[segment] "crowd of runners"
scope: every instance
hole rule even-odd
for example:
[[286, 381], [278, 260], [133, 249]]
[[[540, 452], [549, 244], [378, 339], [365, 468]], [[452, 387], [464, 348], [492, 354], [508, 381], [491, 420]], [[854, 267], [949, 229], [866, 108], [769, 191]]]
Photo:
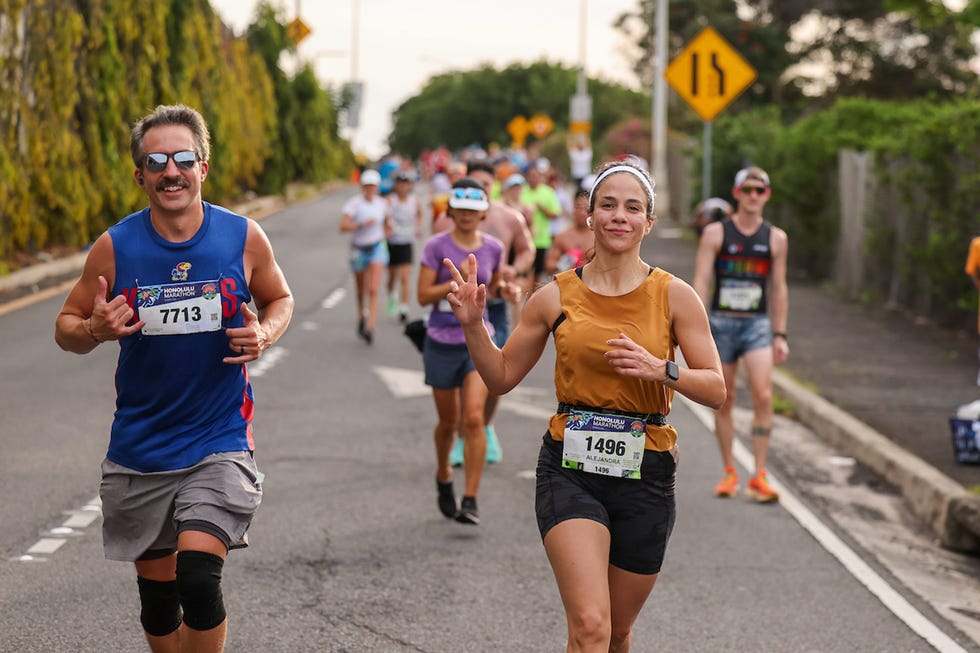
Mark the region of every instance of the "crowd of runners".
[[[422, 367], [434, 401], [435, 504], [442, 516], [470, 527], [480, 524], [479, 489], [484, 467], [504, 456], [493, 422], [499, 397], [515, 387], [536, 364], [549, 340], [555, 344], [555, 412], [546, 423], [537, 464], [535, 510], [539, 531], [565, 607], [569, 651], [629, 651], [633, 624], [657, 580], [675, 518], [674, 484], [678, 435], [669, 418], [675, 391], [714, 410], [724, 476], [714, 494], [734, 497], [740, 486], [731, 461], [733, 381], [740, 359], [748, 370], [755, 416], [751, 427], [757, 467], [745, 493], [763, 504], [779, 499], [766, 482], [765, 462], [772, 421], [770, 369], [788, 356], [785, 233], [762, 218], [772, 188], [766, 171], [748, 167], [735, 175], [732, 193], [737, 205], [724, 217], [703, 223], [693, 285], [641, 258], [641, 243], [656, 228], [655, 184], [642, 160], [626, 156], [584, 168], [580, 143], [568, 178], [541, 156], [516, 160], [490, 151], [407, 163], [393, 156], [359, 172], [359, 190], [342, 207], [337, 229], [350, 237], [349, 266], [355, 279], [355, 336], [372, 346], [383, 318], [421, 330]], [[135, 124], [130, 138], [134, 182], [146, 193], [147, 207], [121, 220], [98, 238], [56, 321], [56, 342], [67, 351], [85, 355], [107, 341], [118, 341], [117, 407], [102, 472], [103, 534], [105, 557], [135, 563], [142, 629], [152, 651], [223, 651], [228, 629], [220, 579], [228, 552], [248, 545], [247, 530], [262, 498], [262, 475], [253, 459], [252, 390], [246, 369], [283, 335], [292, 317], [293, 297], [264, 230], [254, 221], [202, 200], [200, 191], [209, 171], [210, 135], [198, 111], [179, 105], [159, 107]], [[424, 314], [412, 316], [412, 297]]]

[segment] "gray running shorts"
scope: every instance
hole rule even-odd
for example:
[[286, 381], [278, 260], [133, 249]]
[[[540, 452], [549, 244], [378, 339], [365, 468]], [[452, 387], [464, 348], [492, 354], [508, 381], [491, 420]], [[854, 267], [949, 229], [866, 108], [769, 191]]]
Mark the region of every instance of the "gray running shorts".
[[103, 516], [103, 541], [105, 557], [110, 560], [135, 561], [148, 550], [176, 550], [178, 534], [184, 524], [191, 524], [190, 530], [201, 530], [222, 539], [229, 549], [248, 546], [246, 532], [261, 501], [262, 491], [257, 468], [250, 451], [213, 453], [194, 465], [174, 471], [141, 473], [105, 459], [102, 464], [101, 496]]

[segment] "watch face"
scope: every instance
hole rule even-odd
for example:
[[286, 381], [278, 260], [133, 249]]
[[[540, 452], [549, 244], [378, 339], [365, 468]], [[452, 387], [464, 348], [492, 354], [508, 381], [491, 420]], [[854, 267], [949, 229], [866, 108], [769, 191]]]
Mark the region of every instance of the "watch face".
[[666, 372], [668, 379], [674, 381], [678, 380], [679, 376], [679, 369], [676, 363], [672, 361], [667, 361], [666, 366]]

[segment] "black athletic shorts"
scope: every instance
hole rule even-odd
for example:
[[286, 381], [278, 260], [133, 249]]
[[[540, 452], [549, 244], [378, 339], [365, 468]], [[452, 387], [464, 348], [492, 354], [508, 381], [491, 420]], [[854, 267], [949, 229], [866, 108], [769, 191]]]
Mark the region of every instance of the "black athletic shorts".
[[412, 263], [413, 257], [413, 248], [412, 243], [394, 243], [388, 242], [389, 256], [389, 266], [407, 265]]
[[641, 463], [641, 479], [625, 479], [561, 467], [563, 443], [555, 440], [546, 431], [537, 464], [535, 510], [542, 540], [552, 527], [565, 520], [577, 518], [591, 519], [605, 525], [610, 531], [610, 564], [633, 573], [644, 574], [658, 574], [663, 562], [666, 546], [675, 521], [675, 480], [676, 462], [673, 453], [646, 450]]

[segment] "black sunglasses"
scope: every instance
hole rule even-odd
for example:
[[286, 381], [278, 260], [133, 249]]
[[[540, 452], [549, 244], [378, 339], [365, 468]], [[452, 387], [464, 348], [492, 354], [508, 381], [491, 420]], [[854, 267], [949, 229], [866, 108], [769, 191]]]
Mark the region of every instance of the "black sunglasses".
[[144, 165], [147, 170], [154, 173], [163, 171], [167, 166], [168, 160], [172, 158], [177, 168], [183, 170], [189, 170], [194, 166], [198, 159], [196, 152], [188, 150], [176, 152], [172, 154], [157, 152], [146, 154], [144, 158]]
[[758, 195], [762, 195], [766, 193], [767, 188], [763, 186], [758, 186], [744, 185], [740, 187], [740, 191], [747, 194], [750, 194], [754, 193]]

